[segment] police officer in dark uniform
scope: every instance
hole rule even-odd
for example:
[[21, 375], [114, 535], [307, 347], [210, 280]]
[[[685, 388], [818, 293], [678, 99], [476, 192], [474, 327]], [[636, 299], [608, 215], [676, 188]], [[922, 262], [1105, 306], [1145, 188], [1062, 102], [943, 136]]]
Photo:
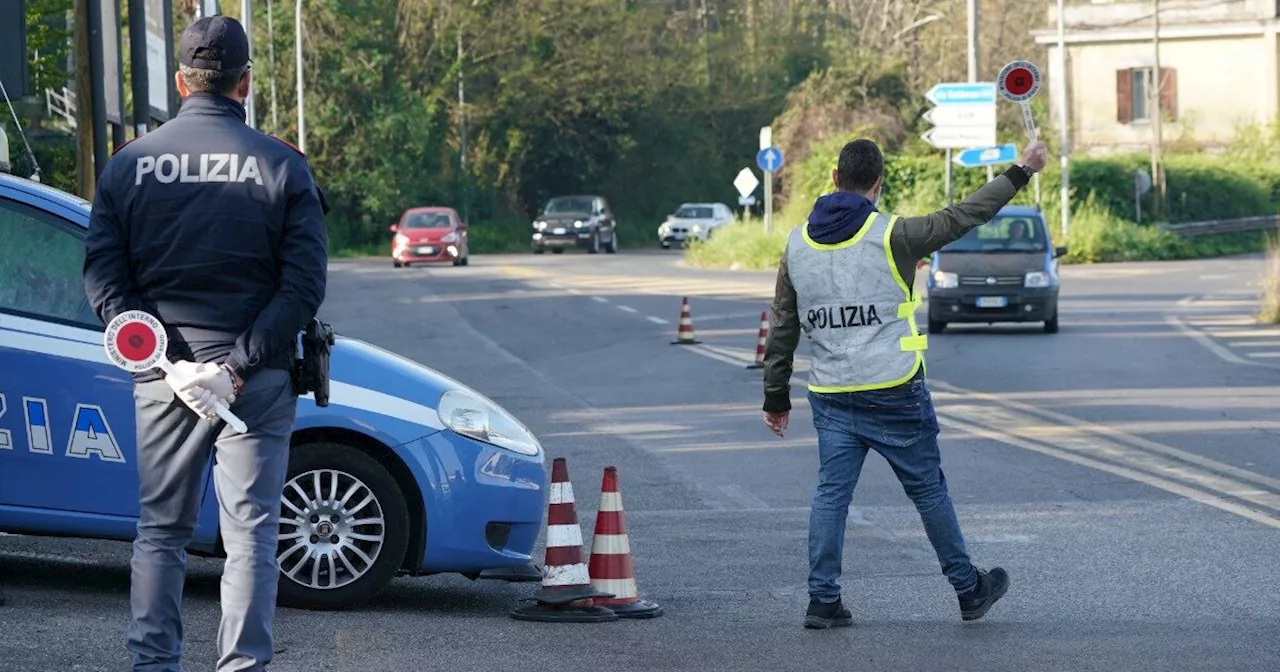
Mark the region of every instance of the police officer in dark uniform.
[[[221, 540], [227, 555], [221, 586], [222, 617], [217, 639], [219, 672], [265, 669], [273, 654], [272, 624], [277, 594], [278, 519], [297, 398], [290, 375], [298, 333], [315, 316], [326, 291], [327, 247], [323, 201], [304, 156], [290, 145], [247, 126], [243, 102], [250, 90], [250, 46], [241, 24], [225, 16], [198, 19], [181, 35], [176, 83], [184, 101], [176, 118], [117, 150], [99, 178], [86, 245], [84, 280], [92, 306], [104, 322], [131, 308], [148, 311], [166, 325], [176, 376], [151, 371], [134, 375], [141, 512], [132, 557], [131, 620], [127, 640], [135, 671], [178, 671], [182, 644], [181, 603], [186, 557], [201, 501], [203, 471], [216, 448], [213, 476], [218, 499]], [[249, 428], [238, 434], [214, 414], [215, 402], [225, 401]]]

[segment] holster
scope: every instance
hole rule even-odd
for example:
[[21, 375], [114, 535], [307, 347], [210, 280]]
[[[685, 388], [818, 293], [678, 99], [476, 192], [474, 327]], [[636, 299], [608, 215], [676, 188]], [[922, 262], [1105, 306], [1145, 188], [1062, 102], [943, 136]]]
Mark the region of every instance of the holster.
[[313, 392], [316, 405], [322, 407], [327, 406], [329, 402], [329, 370], [331, 349], [335, 342], [334, 332], [330, 325], [314, 317], [301, 332], [301, 357], [295, 359], [292, 374], [294, 393], [300, 396]]

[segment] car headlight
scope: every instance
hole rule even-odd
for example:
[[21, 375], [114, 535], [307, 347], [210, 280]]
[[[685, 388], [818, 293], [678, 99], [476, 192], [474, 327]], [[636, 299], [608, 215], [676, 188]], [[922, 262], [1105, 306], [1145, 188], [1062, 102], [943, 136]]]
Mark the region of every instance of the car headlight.
[[1054, 278], [1051, 274], [1043, 271], [1036, 271], [1025, 274], [1024, 286], [1030, 288], [1044, 288], [1052, 286]]
[[581, 228], [584, 226], [584, 222], [581, 220], [576, 220], [574, 223], [574, 228]]
[[441, 238], [441, 243], [450, 243], [457, 242], [459, 239], [457, 232], [450, 232]]
[[934, 284], [936, 288], [945, 289], [954, 288], [958, 288], [958, 275], [955, 273], [940, 271], [935, 271], [933, 275]]
[[541, 446], [531, 432], [506, 411], [491, 401], [464, 390], [454, 389], [446, 392], [441, 396], [437, 409], [441, 422], [455, 433], [524, 455], [535, 456], [541, 452]]
[[547, 225], [545, 221], [535, 221], [533, 225], [536, 230], [541, 231], [545, 229]]
[[700, 235], [703, 231], [703, 227], [700, 225], [694, 225], [691, 230], [694, 235]]

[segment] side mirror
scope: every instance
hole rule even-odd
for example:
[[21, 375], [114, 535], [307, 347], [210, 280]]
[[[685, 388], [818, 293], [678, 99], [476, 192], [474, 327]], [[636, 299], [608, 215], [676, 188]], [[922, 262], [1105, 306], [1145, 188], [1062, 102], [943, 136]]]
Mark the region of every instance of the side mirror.
[[398, 231], [398, 226], [397, 224], [393, 224], [388, 227], [388, 230], [393, 233], [394, 233]]
[[1068, 246], [1059, 246], [1055, 248], [1055, 257], [1063, 257], [1067, 255], [1068, 251]]

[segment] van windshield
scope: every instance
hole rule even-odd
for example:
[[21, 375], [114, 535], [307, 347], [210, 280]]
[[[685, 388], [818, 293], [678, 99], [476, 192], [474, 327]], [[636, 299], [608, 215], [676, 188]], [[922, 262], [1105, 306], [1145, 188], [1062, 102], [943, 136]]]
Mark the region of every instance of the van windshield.
[[942, 248], [943, 252], [1044, 252], [1048, 247], [1047, 234], [1042, 221], [1037, 217], [1004, 215], [996, 217], [989, 222], [970, 231], [963, 237]]

